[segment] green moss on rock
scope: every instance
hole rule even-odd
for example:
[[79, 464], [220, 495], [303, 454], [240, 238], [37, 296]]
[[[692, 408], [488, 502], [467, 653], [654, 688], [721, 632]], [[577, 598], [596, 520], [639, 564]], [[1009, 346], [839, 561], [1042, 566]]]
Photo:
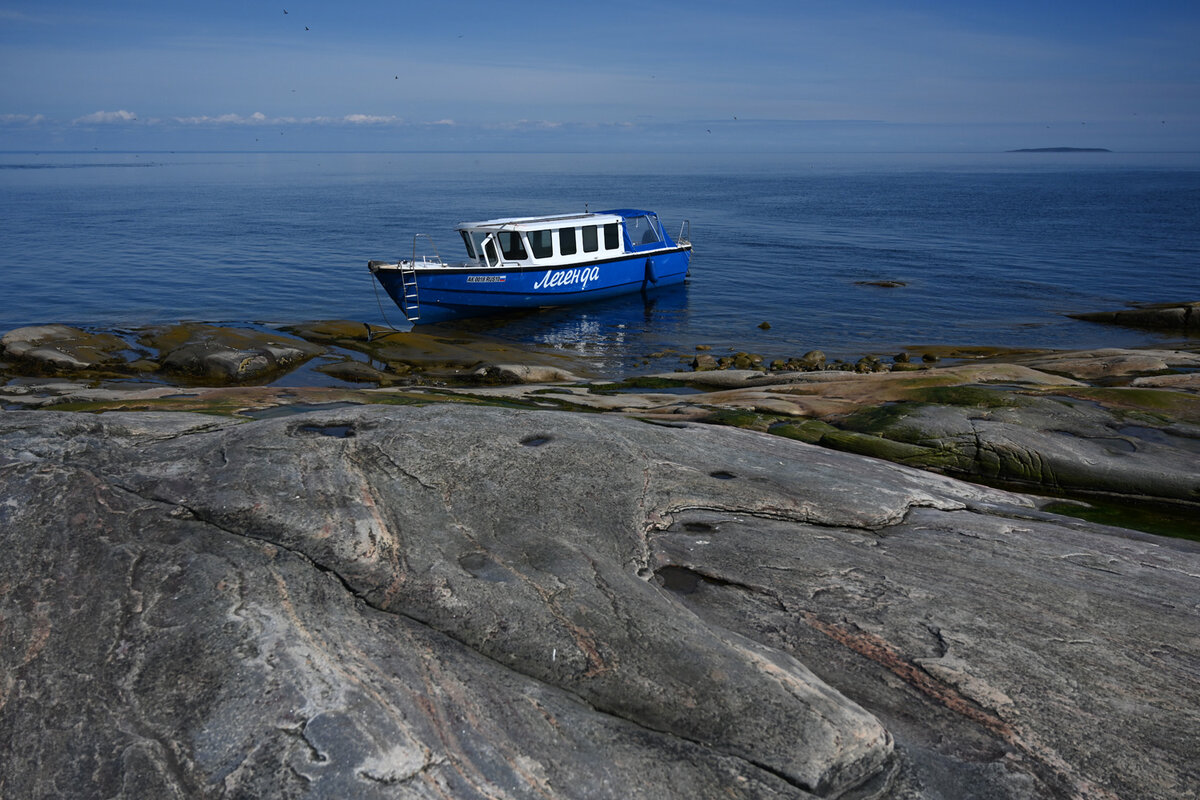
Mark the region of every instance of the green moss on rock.
[[910, 396], [913, 401], [922, 403], [984, 408], [1019, 407], [1023, 404], [1021, 397], [1010, 391], [967, 385], [956, 385], [952, 386], [936, 386], [913, 389]]

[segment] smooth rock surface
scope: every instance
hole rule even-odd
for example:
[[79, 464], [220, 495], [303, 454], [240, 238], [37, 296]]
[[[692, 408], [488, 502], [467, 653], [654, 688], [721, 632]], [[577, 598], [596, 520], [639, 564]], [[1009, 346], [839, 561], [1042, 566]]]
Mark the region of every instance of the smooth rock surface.
[[[903, 404], [862, 412], [861, 421], [852, 416], [845, 422], [850, 429], [912, 446], [912, 452], [897, 460], [917, 466], [931, 466], [958, 473], [1029, 484], [1056, 490], [1100, 493], [1139, 499], [1163, 500], [1194, 505], [1200, 515], [1200, 426], [1119, 413], [1091, 401], [1064, 396], [1041, 397], [996, 393], [991, 405]], [[866, 454], [871, 450], [853, 446], [869, 444], [845, 439], [843, 448]]]
[[1042, 371], [1065, 375], [1082, 380], [1162, 372], [1171, 369], [1200, 370], [1200, 354], [1171, 350], [1136, 350], [1113, 348], [1104, 349], [1046, 354], [1020, 360], [1024, 365]]
[[0, 770], [0, 796], [669, 797], [1196, 797], [1200, 557], [1191, 543], [1131, 535], [1037, 512], [1024, 497], [753, 432], [699, 425], [661, 426], [613, 416], [431, 406], [339, 409], [247, 423], [192, 414], [11, 412], [0, 415], [0, 637], [0, 741], [9, 743]]

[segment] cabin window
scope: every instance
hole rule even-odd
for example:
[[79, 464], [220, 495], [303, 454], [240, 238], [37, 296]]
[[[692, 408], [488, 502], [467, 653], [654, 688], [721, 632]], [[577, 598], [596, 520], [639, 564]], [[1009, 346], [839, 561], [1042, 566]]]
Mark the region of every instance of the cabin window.
[[535, 230], [528, 233], [529, 244], [532, 254], [535, 259], [549, 258], [553, 256], [553, 242], [552, 231], [548, 230]]
[[582, 227], [583, 248], [585, 252], [595, 252], [599, 249], [598, 232], [597, 226], [592, 225]]
[[658, 243], [664, 240], [659, 228], [657, 218], [653, 215], [639, 215], [625, 218], [626, 231], [630, 244], [634, 246]]
[[470, 236], [468, 232], [464, 230], [465, 231], [459, 231], [462, 237], [468, 254], [468, 258], [473, 260], [477, 258], [474, 246]]
[[499, 231], [497, 236], [501, 250], [504, 256], [505, 260], [523, 260], [527, 258], [526, 251], [520, 233], [513, 231]]
[[559, 230], [559, 245], [560, 255], [567, 256], [576, 254], [577, 249], [575, 228], [564, 228]]
[[604, 225], [604, 248], [607, 250], [614, 250], [619, 249], [620, 244], [619, 231], [619, 227], [617, 223], [613, 222]]

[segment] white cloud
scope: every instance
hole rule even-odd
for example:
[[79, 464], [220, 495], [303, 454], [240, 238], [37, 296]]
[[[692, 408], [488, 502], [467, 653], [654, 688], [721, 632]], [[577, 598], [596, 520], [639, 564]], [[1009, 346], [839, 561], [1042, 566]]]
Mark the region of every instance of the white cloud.
[[204, 115], [188, 117], [176, 117], [172, 120], [178, 124], [189, 125], [244, 125], [277, 124], [281, 122], [291, 122], [295, 120], [271, 119], [259, 111], [247, 116], [231, 113], [215, 116]]
[[18, 125], [23, 124], [32, 125], [36, 125], [45, 121], [45, 117], [41, 114], [32, 115], [22, 114], [2, 114], [0, 117], [0, 124], [11, 125]]
[[8, 22], [23, 23], [43, 23], [47, 21], [46, 18], [35, 17], [20, 11], [16, 11], [7, 9], [0, 9], [0, 20]]
[[516, 121], [508, 122], [501, 122], [485, 124], [484, 127], [489, 129], [506, 130], [544, 130], [557, 129], [563, 127], [563, 123], [554, 121], [521, 119]]
[[325, 116], [316, 116], [303, 118], [289, 117], [268, 117], [259, 111], [248, 116], [232, 113], [228, 113], [214, 116], [202, 115], [187, 117], [175, 117], [172, 121], [181, 125], [212, 126], [267, 125], [365, 125], [398, 124], [404, 122], [400, 117], [362, 114], [349, 114], [341, 117]]
[[135, 113], [125, 110], [119, 110], [117, 111], [97, 111], [74, 120], [74, 124], [106, 124], [136, 121], [137, 117]]
[[377, 124], [396, 123], [401, 121], [400, 118], [393, 116], [382, 116], [362, 114], [349, 114], [343, 118], [345, 122], [353, 124]]

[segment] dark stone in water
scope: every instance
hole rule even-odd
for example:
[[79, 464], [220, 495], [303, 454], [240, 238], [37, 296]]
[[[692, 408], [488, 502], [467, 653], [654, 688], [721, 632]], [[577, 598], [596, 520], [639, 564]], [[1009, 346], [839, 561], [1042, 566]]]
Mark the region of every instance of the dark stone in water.
[[1117, 311], [1081, 313], [1068, 315], [1073, 319], [1145, 329], [1162, 329], [1188, 331], [1200, 331], [1200, 302], [1146, 305], [1136, 308]]
[[1042, 148], [1025, 148], [1010, 150], [1006, 152], [1013, 153], [1108, 153], [1113, 152], [1106, 148], [1089, 148], [1067, 147], [1046, 147]]

